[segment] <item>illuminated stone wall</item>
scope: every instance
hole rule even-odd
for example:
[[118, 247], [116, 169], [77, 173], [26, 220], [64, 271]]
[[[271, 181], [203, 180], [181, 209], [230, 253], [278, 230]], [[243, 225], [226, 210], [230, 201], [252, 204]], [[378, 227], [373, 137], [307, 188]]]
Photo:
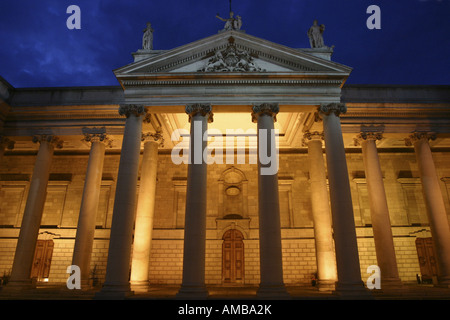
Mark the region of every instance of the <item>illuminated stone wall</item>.
[[[237, 203], [225, 204], [233, 198], [227, 198], [224, 188], [230, 185], [223, 182], [223, 173], [232, 165], [215, 164], [208, 166], [208, 189], [206, 261], [206, 284], [222, 284], [222, 235], [230, 228], [236, 228], [244, 234], [245, 272], [244, 283], [257, 285], [259, 281], [258, 202], [256, 165], [236, 164], [234, 177], [245, 177], [235, 181], [242, 195]], [[289, 285], [310, 284], [311, 274], [316, 271], [314, 237], [310, 197], [307, 152], [280, 153], [279, 179], [281, 207], [283, 264], [285, 284]], [[394, 153], [381, 150], [380, 157], [390, 214], [398, 267], [402, 281], [414, 281], [420, 272], [415, 245], [415, 237], [430, 237], [415, 158], [412, 150]], [[149, 272], [149, 279], [152, 284], [179, 285], [182, 277], [184, 204], [187, 169], [186, 165], [174, 165], [168, 153], [159, 155], [155, 218]], [[44, 210], [44, 219], [40, 239], [53, 239], [55, 244], [50, 272], [49, 283], [64, 283], [67, 278], [66, 269], [71, 263], [74, 242], [88, 156], [83, 154], [56, 153], [53, 160], [49, 191]], [[35, 158], [35, 155], [5, 155], [0, 172], [1, 183], [0, 190], [0, 277], [10, 271]], [[361, 152], [357, 150], [347, 154], [362, 276], [365, 282], [367, 267], [376, 263], [375, 252]], [[96, 233], [92, 255], [91, 268], [100, 282], [105, 278], [109, 231], [111, 221], [119, 154], [106, 153]], [[450, 153], [434, 152], [434, 157], [447, 211], [450, 212], [449, 197]], [[242, 214], [242, 219], [236, 216], [226, 219], [225, 214]]]

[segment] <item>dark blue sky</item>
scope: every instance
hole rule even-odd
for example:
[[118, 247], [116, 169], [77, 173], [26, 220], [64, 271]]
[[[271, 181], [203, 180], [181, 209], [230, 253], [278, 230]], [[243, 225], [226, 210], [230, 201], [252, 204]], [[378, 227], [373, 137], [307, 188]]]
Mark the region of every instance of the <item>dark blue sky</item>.
[[[154, 49], [170, 49], [215, 34], [224, 24], [215, 17], [217, 12], [223, 17], [228, 16], [229, 0], [120, 0], [0, 0], [0, 75], [16, 87], [119, 85], [112, 71], [133, 61], [131, 54], [141, 47], [142, 32], [149, 20], [154, 28]], [[295, 48], [308, 48], [309, 43], [306, 33], [315, 18], [326, 25], [324, 40], [326, 45], [335, 45], [333, 60], [354, 68], [347, 84], [450, 84], [450, 0], [250, 0], [233, 0], [233, 11], [243, 18], [243, 30], [252, 35]], [[70, 30], [66, 28], [67, 7], [73, 4], [81, 8], [81, 30]], [[381, 30], [370, 30], [366, 27], [367, 7], [374, 4], [381, 8]]]

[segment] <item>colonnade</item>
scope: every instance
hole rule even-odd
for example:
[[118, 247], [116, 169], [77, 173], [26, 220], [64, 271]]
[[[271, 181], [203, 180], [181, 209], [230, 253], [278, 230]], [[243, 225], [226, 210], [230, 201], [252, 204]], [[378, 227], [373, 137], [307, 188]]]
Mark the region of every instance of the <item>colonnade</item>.
[[[339, 115], [346, 112], [345, 104], [333, 103], [317, 107], [316, 120], [323, 122], [323, 132], [305, 132], [304, 139], [308, 146], [308, 152], [319, 289], [334, 288], [337, 294], [362, 295], [367, 294], [361, 275], [349, 179]], [[142, 135], [143, 122], [147, 111], [143, 105], [124, 105], [119, 108], [119, 114], [126, 116], [125, 127], [116, 188], [105, 282], [96, 297], [103, 298], [123, 298], [148, 285], [148, 267], [153, 224], [158, 148], [162, 140], [161, 133]], [[202, 156], [207, 145], [202, 136], [213, 119], [211, 104], [190, 104], [185, 107], [191, 124], [187, 185], [182, 285], [176, 297], [183, 298], [204, 298], [208, 296], [205, 280], [207, 165]], [[260, 285], [258, 291], [260, 297], [288, 297], [283, 280], [280, 219], [277, 174], [262, 174], [266, 164], [258, 157], [259, 238], [260, 244]], [[53, 136], [42, 136], [34, 139], [40, 144], [18, 241], [10, 281], [7, 287], [14, 288], [31, 287], [30, 272], [41, 219], [54, 148], [62, 146], [60, 139]], [[383, 287], [401, 287], [401, 281], [399, 277], [387, 204], [376, 144], [382, 133], [363, 132], [358, 137], [362, 150], [368, 189], [376, 252]], [[437, 255], [440, 284], [450, 286], [450, 232], [440, 187], [426, 134], [412, 134], [406, 142], [414, 147], [424, 190], [425, 201]], [[91, 146], [72, 262], [80, 267], [83, 285], [88, 286], [89, 268], [95, 229], [95, 215], [98, 205], [106, 140], [104, 135], [92, 134], [89, 138]], [[251, 115], [258, 128], [258, 149], [272, 150], [276, 140], [271, 134], [279, 107], [273, 102], [253, 106]], [[139, 194], [136, 200], [141, 142], [145, 142]], [[322, 150], [322, 140], [325, 146], [326, 168]], [[329, 192], [326, 182], [327, 173], [329, 185]]]

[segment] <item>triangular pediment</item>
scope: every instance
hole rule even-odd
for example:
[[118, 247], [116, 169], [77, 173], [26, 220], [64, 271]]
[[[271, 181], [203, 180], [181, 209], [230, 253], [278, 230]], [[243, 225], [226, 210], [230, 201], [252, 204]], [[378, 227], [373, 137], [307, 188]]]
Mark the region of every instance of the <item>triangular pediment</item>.
[[114, 71], [116, 76], [147, 75], [156, 74], [193, 73], [197, 74], [220, 73], [293, 73], [343, 75], [348, 75], [352, 69], [343, 65], [320, 57], [321, 50], [303, 49], [294, 49], [237, 31], [226, 31], [171, 50], [146, 52], [141, 49], [139, 53], [143, 58]]

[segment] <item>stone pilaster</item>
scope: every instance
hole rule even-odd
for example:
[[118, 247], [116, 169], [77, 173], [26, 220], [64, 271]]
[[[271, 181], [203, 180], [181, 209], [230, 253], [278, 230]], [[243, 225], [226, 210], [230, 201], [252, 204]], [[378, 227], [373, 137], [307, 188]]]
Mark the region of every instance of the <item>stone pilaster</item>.
[[158, 154], [158, 148], [163, 142], [162, 134], [159, 129], [154, 133], [147, 133], [142, 135], [142, 140], [144, 143], [144, 149], [141, 170], [140, 184], [136, 216], [134, 239], [131, 268], [131, 282], [132, 290], [137, 291], [147, 291], [148, 287], [148, 280], [150, 252], [152, 237], [154, 212], [155, 208], [155, 200], [157, 176]]
[[381, 168], [376, 145], [376, 141], [382, 139], [382, 133], [378, 132], [361, 132], [355, 140], [355, 143], [361, 145], [366, 178], [374, 239], [377, 259], [377, 263], [380, 268], [381, 278], [381, 289], [389, 289], [398, 288], [402, 286], [399, 276], [391, 227], [389, 213]]
[[336, 262], [334, 247], [330, 205], [326, 177], [326, 171], [324, 162], [322, 149], [323, 133], [315, 132], [305, 132], [303, 142], [308, 145], [308, 151], [309, 173], [311, 190], [312, 210], [314, 225], [314, 231], [316, 254], [317, 270], [318, 286], [319, 290], [333, 290], [337, 279]]
[[323, 119], [323, 125], [326, 155], [333, 226], [338, 280], [336, 284], [336, 293], [344, 297], [356, 297], [367, 293], [362, 281], [360, 267], [354, 218], [348, 172], [340, 120], [340, 115], [347, 111], [345, 104], [339, 103], [333, 103], [320, 106], [316, 115], [316, 119]]
[[[288, 297], [283, 278], [281, 235], [279, 200], [278, 183], [278, 153], [277, 155], [274, 127], [274, 121], [276, 121], [276, 115], [279, 111], [278, 104], [273, 104], [266, 103], [253, 106], [252, 121], [257, 123], [258, 137], [258, 195], [259, 217], [260, 265], [260, 283], [257, 294], [259, 297], [282, 298]], [[269, 161], [262, 161], [262, 157], [271, 159]]]
[[55, 147], [62, 148], [62, 142], [58, 137], [50, 135], [33, 136], [33, 142], [40, 143], [40, 145], [35, 164], [30, 185], [25, 209], [16, 248], [10, 280], [7, 287], [11, 289], [27, 289], [32, 287], [32, 283], [30, 278], [35, 249], [36, 245], [46, 197], [46, 192], [49, 178], [52, 159]]
[[94, 239], [96, 219], [99, 201], [105, 152], [106, 145], [110, 145], [110, 141], [104, 132], [97, 133], [98, 129], [88, 129], [84, 129], [85, 136], [83, 140], [90, 143], [91, 145], [82, 199], [79, 216], [76, 236], [72, 261], [72, 265], [79, 266], [81, 274], [81, 285], [83, 289], [91, 288], [90, 279], [90, 263]]
[[193, 104], [186, 106], [186, 112], [189, 116], [189, 120], [191, 124], [190, 135], [189, 158], [187, 184], [184, 238], [183, 269], [183, 275], [181, 287], [177, 295], [178, 298], [193, 299], [203, 299], [207, 297], [208, 293], [205, 284], [205, 261], [206, 239], [206, 221], [207, 187], [207, 163], [203, 156], [208, 143], [203, 137], [207, 129], [207, 124], [213, 120], [212, 107], [208, 104]]
[[146, 113], [146, 108], [142, 105], [129, 105], [121, 105], [119, 109], [119, 114], [126, 116], [125, 128], [124, 133], [117, 181], [108, 254], [106, 276], [105, 282], [101, 290], [96, 296], [96, 298], [103, 299], [123, 298], [131, 294], [129, 279], [131, 256], [131, 250], [133, 231], [136, 203], [137, 181], [138, 175], [143, 118]]
[[444, 202], [429, 143], [429, 139], [436, 139], [436, 135], [423, 132], [415, 132], [406, 139], [406, 144], [414, 146], [415, 153], [421, 179], [425, 202], [436, 255], [438, 270], [438, 283], [442, 286], [450, 286], [450, 229]]

